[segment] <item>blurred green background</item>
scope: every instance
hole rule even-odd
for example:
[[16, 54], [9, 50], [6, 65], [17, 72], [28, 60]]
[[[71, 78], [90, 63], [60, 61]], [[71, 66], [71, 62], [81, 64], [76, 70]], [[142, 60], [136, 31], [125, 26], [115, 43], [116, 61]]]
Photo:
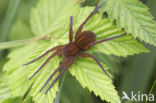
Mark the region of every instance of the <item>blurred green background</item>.
[[[151, 46], [143, 43], [151, 52], [147, 54], [141, 54], [133, 56], [130, 56], [126, 58], [120, 58], [121, 64], [117, 62], [118, 67], [115, 68], [117, 71], [115, 75], [114, 83], [120, 95], [121, 98], [123, 96], [122, 91], [124, 91], [129, 94], [130, 94], [131, 91], [144, 93], [149, 94], [153, 84], [156, 79], [156, 47]], [[30, 27], [29, 20], [31, 8], [35, 5], [38, 0], [0, 0], [0, 42], [4, 42], [8, 41], [17, 40], [27, 39], [33, 37], [34, 35], [31, 30]], [[100, 98], [95, 96], [93, 93], [88, 93], [90, 92], [86, 89], [82, 89], [82, 88], [76, 80], [76, 79], [71, 77], [71, 76], [67, 71], [66, 75], [65, 82], [64, 82], [61, 94], [61, 98], [60, 102], [63, 103], [103, 103], [100, 99]], [[3, 66], [7, 60], [7, 56], [10, 50], [11, 49], [6, 49], [8, 50], [0, 50], [0, 75], [4, 75], [3, 74], [2, 70]], [[156, 0], [142, 0], [144, 4], [146, 4], [150, 9], [150, 10], [154, 17], [156, 17]], [[5, 103], [23, 103], [21, 98], [13, 98], [12, 99], [8, 99]], [[89, 5], [92, 3], [88, 3], [89, 0], [85, 0], [87, 1], [82, 5], [84, 6]], [[30, 99], [25, 101], [25, 103], [29, 103], [33, 102], [30, 97]], [[155, 87], [152, 91], [153, 94], [156, 94], [156, 89]], [[68, 88], [69, 85], [72, 85], [73, 88]], [[1, 97], [0, 95], [0, 100], [5, 98], [6, 97], [2, 98]], [[71, 97], [72, 94], [72, 99]]]

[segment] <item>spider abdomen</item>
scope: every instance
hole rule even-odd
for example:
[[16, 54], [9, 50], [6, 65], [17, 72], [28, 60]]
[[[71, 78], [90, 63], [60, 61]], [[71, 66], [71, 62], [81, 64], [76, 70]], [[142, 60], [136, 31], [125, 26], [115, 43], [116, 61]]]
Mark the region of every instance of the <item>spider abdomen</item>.
[[91, 31], [83, 31], [83, 33], [82, 31], [76, 39], [75, 42], [76, 44], [79, 48], [81, 50], [87, 46], [88, 44], [96, 41], [96, 35]]
[[74, 56], [78, 54], [79, 53], [79, 49], [75, 43], [71, 42], [69, 43], [63, 47], [63, 54], [65, 57]]

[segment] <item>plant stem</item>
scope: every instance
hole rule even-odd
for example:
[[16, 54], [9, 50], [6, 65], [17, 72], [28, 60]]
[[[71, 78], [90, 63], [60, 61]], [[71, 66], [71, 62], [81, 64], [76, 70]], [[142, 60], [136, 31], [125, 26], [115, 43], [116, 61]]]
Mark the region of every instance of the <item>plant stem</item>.
[[49, 36], [45, 35], [47, 36], [36, 37], [28, 39], [22, 40], [11, 41], [5, 42], [0, 42], [0, 50], [5, 49], [14, 48], [15, 47], [22, 46], [27, 44], [32, 43], [39, 40], [45, 40], [49, 39], [50, 41], [51, 37], [52, 36]]
[[[153, 84], [151, 89], [150, 90], [148, 97], [149, 99], [149, 96], [152, 92], [155, 86], [156, 82], [156, 79]], [[147, 103], [147, 102], [148, 101], [144, 102]]]
[[29, 39], [25, 40], [20, 40], [14, 41], [4, 42], [0, 43], [0, 50], [5, 49], [12, 48], [24, 45], [28, 44], [33, 42], [32, 39]]

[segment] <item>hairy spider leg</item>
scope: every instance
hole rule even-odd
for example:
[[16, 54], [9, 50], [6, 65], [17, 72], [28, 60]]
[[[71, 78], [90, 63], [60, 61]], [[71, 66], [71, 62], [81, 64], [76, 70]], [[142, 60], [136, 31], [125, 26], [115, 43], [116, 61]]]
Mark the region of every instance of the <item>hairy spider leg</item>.
[[69, 36], [69, 42], [72, 42], [73, 38], [73, 16], [70, 16], [70, 23]]
[[58, 71], [66, 65], [67, 65], [69, 61], [67, 59], [65, 62], [65, 58], [63, 58], [63, 62], [62, 63], [52, 74], [48, 79], [44, 85], [40, 90], [40, 92], [43, 90], [48, 83]]
[[69, 61], [68, 59], [68, 63], [60, 73], [54, 80], [50, 85], [46, 91], [45, 94], [47, 94], [47, 93], [53, 85], [64, 73], [74, 62], [76, 58], [77, 57], [72, 57], [72, 59], [71, 57]]
[[44, 66], [49, 62], [49, 59], [50, 61], [53, 57], [62, 53], [62, 51], [58, 51], [60, 50], [57, 51], [47, 58], [46, 60], [36, 71], [28, 80], [32, 79]]
[[122, 36], [126, 34], [127, 33], [123, 33], [123, 34], [111, 37], [100, 40], [89, 44], [89, 46], [92, 46], [100, 43], [103, 42], [111, 40]]
[[107, 38], [94, 42], [88, 44], [84, 49], [85, 50], [86, 50], [92, 46], [93, 46], [100, 43], [114, 39], [122, 36], [126, 34], [127, 33], [123, 33], [123, 34], [111, 37]]
[[106, 75], [111, 79], [111, 78], [107, 72], [106, 71], [98, 60], [93, 56], [89, 54], [81, 54], [80, 57], [87, 57], [92, 58], [95, 62], [96, 60], [96, 62], [101, 68]]
[[77, 38], [81, 32], [83, 27], [92, 16], [97, 12], [99, 8], [103, 6], [105, 3], [104, 1], [102, 4], [101, 4], [92, 11], [86, 19], [80, 26], [76, 34], [76, 37], [74, 38]]
[[28, 65], [40, 59], [49, 53], [55, 50], [56, 50], [60, 49], [64, 46], [61, 45], [57, 46], [47, 51], [43, 54], [35, 59], [25, 64], [23, 64], [23, 66], [26, 65]]

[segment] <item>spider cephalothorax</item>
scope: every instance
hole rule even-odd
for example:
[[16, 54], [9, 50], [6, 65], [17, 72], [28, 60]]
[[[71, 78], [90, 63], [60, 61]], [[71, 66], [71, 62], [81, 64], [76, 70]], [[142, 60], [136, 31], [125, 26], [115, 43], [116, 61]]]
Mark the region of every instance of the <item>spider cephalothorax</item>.
[[84, 48], [87, 47], [88, 44], [96, 41], [96, 36], [93, 32], [89, 31], [83, 31], [85, 32], [81, 32], [79, 36], [76, 37], [74, 42], [72, 42], [72, 41], [67, 44], [63, 46], [63, 55], [66, 57], [74, 56], [79, 55], [79, 54], [89, 48]]
[[62, 61], [62, 64], [54, 71], [45, 84], [41, 89], [40, 91], [42, 91], [47, 84], [58, 71], [62, 68], [64, 68], [60, 73], [54, 80], [50, 85], [48, 89], [47, 89], [45, 93], [47, 93], [49, 90], [53, 85], [63, 74], [74, 62], [76, 59], [76, 57], [88, 57], [93, 59], [101, 68], [108, 77], [111, 78], [104, 69], [98, 60], [93, 56], [92, 55], [83, 53], [85, 51], [89, 48], [93, 46], [102, 42], [110, 40], [121, 36], [125, 34], [126, 33], [116, 36], [107, 38], [97, 41], [96, 40], [96, 34], [95, 34], [91, 31], [82, 31], [83, 26], [87, 23], [87, 22], [98, 10], [104, 3], [102, 3], [102, 4], [95, 8], [86, 19], [80, 26], [78, 29], [78, 31], [76, 33], [74, 41], [73, 40], [73, 30], [72, 28], [73, 18], [71, 15], [70, 20], [69, 38], [69, 43], [65, 45], [60, 45], [53, 48], [47, 51], [43, 54], [37, 58], [24, 65], [27, 65], [36, 61], [43, 57], [49, 53], [55, 51], [52, 55], [49, 56], [46, 60], [29, 79], [29, 80], [33, 78], [53, 57], [58, 55], [58, 56], [62, 54], [64, 57]]

